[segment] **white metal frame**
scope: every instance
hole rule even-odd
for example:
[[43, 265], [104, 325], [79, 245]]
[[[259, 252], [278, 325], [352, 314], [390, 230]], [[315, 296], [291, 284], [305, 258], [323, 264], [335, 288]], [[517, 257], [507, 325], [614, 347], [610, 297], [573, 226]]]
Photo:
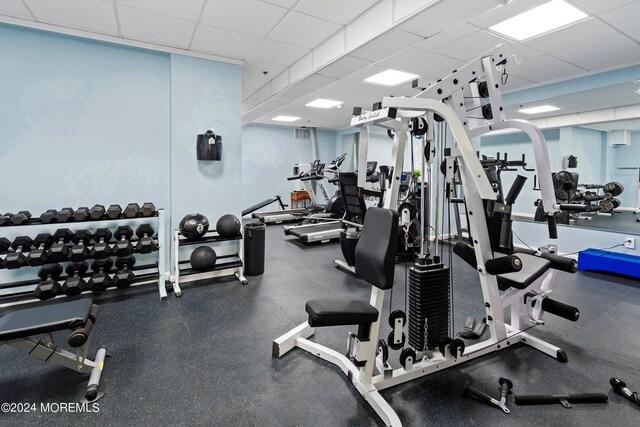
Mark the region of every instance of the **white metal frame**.
[[[497, 277], [486, 272], [485, 263], [493, 258], [484, 211], [483, 200], [496, 200], [496, 196], [471, 145], [470, 137], [484, 134], [496, 129], [514, 127], [524, 130], [532, 139], [541, 181], [543, 200], [546, 212], [552, 216], [558, 206], [547, 199], [553, 195], [546, 142], [539, 129], [527, 122], [505, 120], [498, 86], [496, 64], [507, 58], [506, 51], [500, 46], [432, 86], [424, 90], [414, 98], [384, 97], [382, 104], [383, 109], [353, 118], [352, 125], [360, 127], [359, 184], [366, 160], [369, 123], [396, 129], [393, 150], [393, 167], [391, 183], [386, 193], [384, 207], [392, 209], [396, 208], [404, 148], [410, 119], [416, 115], [427, 115], [429, 128], [434, 127], [432, 112], [441, 115], [450, 126], [456, 145], [451, 154], [458, 162], [462, 186], [467, 202], [471, 232], [490, 335], [488, 339], [466, 348], [463, 354], [451, 354], [448, 345], [443, 353], [436, 351], [421, 355], [416, 361], [407, 363], [404, 368], [393, 369], [375, 355], [381, 318], [371, 324], [368, 339], [359, 339], [352, 335], [348, 348], [353, 359], [363, 363], [359, 368], [347, 356], [309, 340], [315, 331], [305, 322], [273, 341], [273, 357], [281, 357], [296, 346], [339, 367], [359, 392], [387, 425], [400, 426], [401, 422], [394, 410], [380, 395], [380, 391], [508, 347], [519, 342], [526, 344], [560, 360], [567, 360], [561, 349], [526, 332], [525, 321], [530, 320], [534, 324], [542, 323], [541, 299], [537, 301], [530, 315], [525, 303], [525, 296], [530, 293], [545, 296], [550, 292], [555, 273], [551, 270], [524, 289], [512, 289], [500, 294]], [[494, 120], [472, 128], [462, 103], [462, 82], [471, 82], [484, 77], [489, 84], [489, 96], [494, 112]], [[373, 286], [369, 303], [381, 313], [385, 292]], [[511, 324], [505, 322], [504, 309], [511, 309]], [[394, 118], [389, 118], [389, 111], [394, 111]], [[374, 367], [380, 372], [373, 376]]]

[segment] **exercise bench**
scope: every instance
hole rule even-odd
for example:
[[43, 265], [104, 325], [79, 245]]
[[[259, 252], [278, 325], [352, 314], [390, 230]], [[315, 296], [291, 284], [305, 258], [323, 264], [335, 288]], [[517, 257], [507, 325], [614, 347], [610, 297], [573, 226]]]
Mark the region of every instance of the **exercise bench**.
[[[20, 309], [0, 317], [0, 345], [7, 345], [27, 353], [35, 358], [60, 365], [81, 373], [91, 373], [83, 401], [92, 402], [99, 399], [104, 395], [98, 389], [107, 349], [101, 348], [97, 351], [95, 361], [87, 358], [89, 338], [99, 312], [99, 307], [93, 303], [91, 299], [80, 299], [56, 304], [44, 304], [33, 307]], [[60, 348], [55, 344], [51, 333], [63, 330], [72, 330], [68, 340], [69, 346], [75, 349], [75, 353]], [[42, 338], [35, 337], [43, 334]]]

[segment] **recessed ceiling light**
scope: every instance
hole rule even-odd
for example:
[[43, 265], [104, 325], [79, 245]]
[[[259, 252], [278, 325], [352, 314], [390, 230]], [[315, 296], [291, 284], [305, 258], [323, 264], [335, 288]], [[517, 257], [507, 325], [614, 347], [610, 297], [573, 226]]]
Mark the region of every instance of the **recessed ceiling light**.
[[344, 103], [342, 101], [338, 101], [325, 99], [317, 99], [313, 101], [306, 104], [307, 107], [311, 107], [327, 109], [337, 107]]
[[636, 93], [640, 95], [640, 89], [636, 89], [638, 90], [635, 90], [635, 94]]
[[521, 41], [525, 40], [563, 28], [588, 18], [590, 16], [563, 0], [553, 0], [549, 2], [529, 10], [490, 27], [490, 30], [516, 40]]
[[274, 121], [291, 122], [296, 121], [300, 119], [300, 117], [288, 116], [280, 115], [282, 116], [277, 116], [272, 119]]
[[526, 114], [535, 114], [548, 112], [555, 111], [559, 110], [560, 108], [554, 106], [548, 105], [543, 105], [541, 106], [525, 108], [518, 110], [518, 112]]
[[365, 79], [364, 82], [372, 84], [387, 86], [395, 86], [420, 77], [418, 75], [391, 69], [382, 72], [374, 75]]

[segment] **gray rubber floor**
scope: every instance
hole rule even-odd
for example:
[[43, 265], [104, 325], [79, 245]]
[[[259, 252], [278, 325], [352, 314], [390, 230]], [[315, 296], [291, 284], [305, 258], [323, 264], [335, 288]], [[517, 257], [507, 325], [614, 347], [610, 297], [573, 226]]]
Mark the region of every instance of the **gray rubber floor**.
[[[304, 302], [309, 298], [344, 295], [368, 299], [369, 286], [333, 267], [333, 259], [341, 257], [338, 244], [302, 247], [284, 237], [280, 226], [270, 226], [267, 232], [267, 265], [265, 275], [251, 278], [246, 287], [231, 279], [185, 286], [183, 297], [161, 303], [152, 285], [147, 291], [101, 301], [101, 314], [93, 335], [92, 352], [100, 345], [106, 346], [112, 357], [107, 359], [101, 387], [105, 392], [97, 413], [0, 413], [1, 425], [82, 425], [155, 426], [159, 425], [310, 426], [366, 426], [383, 424], [337, 368], [301, 350], [294, 350], [280, 359], [271, 358], [272, 340], [305, 320]], [[531, 348], [518, 345], [422, 379], [389, 389], [382, 392], [407, 426], [435, 425], [440, 426], [499, 425], [626, 426], [638, 425], [640, 409], [612, 392], [607, 380], [614, 375], [624, 379], [633, 390], [640, 390], [639, 358], [640, 350], [640, 289], [635, 282], [582, 272], [572, 275], [560, 273], [554, 298], [580, 307], [581, 319], [575, 323], [547, 315], [547, 325], [531, 330], [566, 350], [569, 360], [565, 365]], [[0, 402], [77, 402], [82, 397], [87, 377], [34, 359], [5, 346], [0, 347]], [[512, 379], [517, 394], [556, 394], [576, 392], [603, 392], [609, 394], [609, 403], [575, 405], [571, 410], [558, 406], [516, 407], [511, 396], [508, 402], [511, 414], [461, 396], [466, 381], [496, 396], [500, 375]], [[467, 315], [480, 319], [484, 313], [477, 274], [457, 259], [454, 268], [456, 329], [460, 329]], [[317, 328], [316, 340], [344, 352], [348, 328]], [[404, 308], [405, 269], [398, 264], [392, 308]], [[399, 352], [391, 352], [390, 361], [398, 367]], [[383, 321], [382, 333], [385, 337], [391, 329]], [[387, 317], [389, 306], [387, 302], [382, 316]]]

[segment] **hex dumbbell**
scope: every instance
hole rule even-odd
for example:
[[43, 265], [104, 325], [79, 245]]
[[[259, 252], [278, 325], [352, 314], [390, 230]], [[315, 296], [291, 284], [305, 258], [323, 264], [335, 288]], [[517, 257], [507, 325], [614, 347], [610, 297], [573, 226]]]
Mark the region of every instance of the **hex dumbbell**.
[[112, 250], [108, 242], [112, 239], [112, 234], [110, 230], [106, 228], [98, 228], [94, 234], [94, 244], [90, 252], [90, 257], [97, 259], [103, 259], [107, 258], [111, 256]]
[[58, 212], [56, 209], [49, 209], [41, 214], [39, 218], [40, 222], [44, 223], [42, 224], [47, 224], [56, 222], [56, 216]]
[[57, 279], [61, 276], [63, 269], [60, 264], [46, 264], [39, 270], [38, 276], [43, 280], [35, 287], [34, 296], [42, 300], [53, 298], [60, 292], [61, 287]]
[[109, 207], [106, 211], [106, 217], [109, 219], [116, 220], [114, 219], [119, 219], [122, 213], [122, 208], [119, 206], [121, 205], [113, 204], [109, 206]]
[[152, 238], [154, 231], [153, 227], [149, 224], [142, 224], [136, 228], [136, 234], [139, 240], [136, 246], [136, 251], [140, 253], [150, 253], [158, 249], [156, 242]]
[[88, 246], [93, 238], [93, 235], [87, 230], [79, 230], [74, 233], [72, 240], [75, 244], [69, 252], [68, 256], [70, 261], [76, 262], [80, 262], [84, 260], [90, 256], [90, 250]]
[[61, 292], [68, 296], [74, 296], [79, 295], [87, 288], [87, 283], [83, 276], [87, 273], [89, 266], [86, 262], [74, 262], [69, 264], [65, 270], [68, 276], [61, 288]]
[[56, 220], [57, 222], [62, 223], [68, 222], [73, 220], [74, 218], [73, 217], [74, 211], [71, 207], [67, 207], [58, 211], [56, 215], [55, 214]]
[[140, 207], [138, 203], [129, 203], [125, 208], [123, 212], [123, 216], [126, 218], [136, 218], [140, 212]]
[[31, 217], [32, 216], [30, 212], [28, 211], [21, 211], [17, 214], [5, 213], [4, 217], [8, 217], [8, 221], [7, 225], [22, 225], [27, 223]]
[[154, 204], [150, 202], [145, 202], [142, 206], [140, 210], [140, 216], [145, 217], [149, 217], [154, 216], [157, 212], [157, 210]]
[[113, 261], [109, 258], [104, 259], [100, 259], [93, 262], [91, 268], [94, 273], [89, 280], [86, 287], [94, 293], [101, 292], [105, 290], [112, 285], [112, 281], [109, 275], [111, 269], [113, 265]]
[[79, 222], [83, 221], [87, 221], [90, 217], [90, 211], [88, 207], [80, 207], [74, 212], [73, 216], [73, 220]]
[[123, 257], [131, 254], [134, 248], [130, 242], [130, 240], [133, 235], [133, 230], [128, 226], [119, 226], [116, 230], [114, 234], [117, 241], [113, 248], [112, 254], [118, 257]]
[[118, 288], [125, 288], [130, 286], [135, 280], [135, 274], [131, 271], [136, 261], [135, 257], [131, 255], [117, 258], [115, 264], [116, 268], [118, 269], [113, 278], [112, 283], [114, 285]]
[[11, 248], [13, 248], [15, 252], [9, 252], [5, 258], [3, 262], [5, 268], [10, 269], [15, 269], [20, 268], [27, 265], [27, 257], [26, 253], [28, 253], [33, 244], [33, 240], [27, 236], [18, 236], [11, 244]]
[[[11, 243], [10, 240], [4, 237], [0, 238], [0, 252], [2, 252], [3, 253], [8, 251], [10, 247]], [[0, 261], [0, 269], [4, 268], [4, 266], [3, 262]]]
[[70, 229], [66, 228], [64, 229], [57, 229], [53, 236], [55, 243], [51, 246], [47, 255], [49, 261], [54, 262], [62, 262], [68, 259], [69, 248], [66, 243], [70, 242], [74, 235]]
[[45, 265], [48, 261], [48, 256], [50, 248], [54, 242], [53, 236], [49, 233], [39, 233], [34, 240], [33, 245], [36, 249], [32, 250], [27, 257], [27, 263], [31, 266], [41, 266]]
[[90, 209], [89, 214], [89, 218], [92, 220], [101, 220], [106, 214], [106, 210], [104, 206], [96, 204]]

